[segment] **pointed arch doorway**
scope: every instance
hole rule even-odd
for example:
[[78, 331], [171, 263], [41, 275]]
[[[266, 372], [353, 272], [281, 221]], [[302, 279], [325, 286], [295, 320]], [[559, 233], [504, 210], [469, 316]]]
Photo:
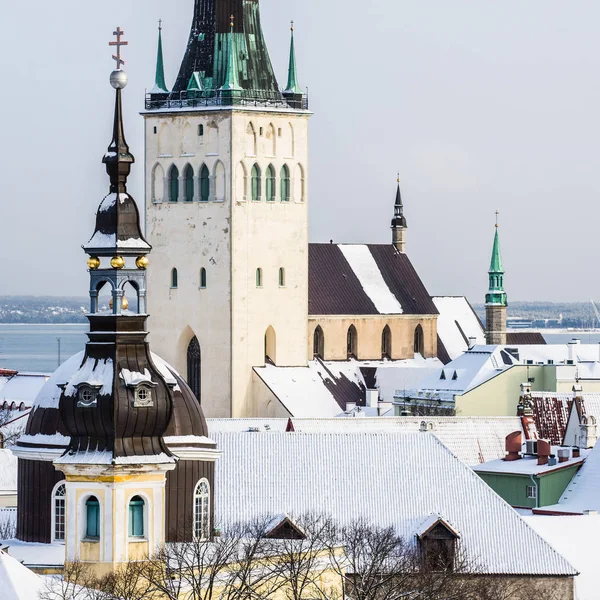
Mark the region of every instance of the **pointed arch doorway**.
[[187, 356], [187, 380], [188, 384], [195, 395], [199, 403], [201, 403], [201, 348], [197, 337], [195, 335], [188, 345]]

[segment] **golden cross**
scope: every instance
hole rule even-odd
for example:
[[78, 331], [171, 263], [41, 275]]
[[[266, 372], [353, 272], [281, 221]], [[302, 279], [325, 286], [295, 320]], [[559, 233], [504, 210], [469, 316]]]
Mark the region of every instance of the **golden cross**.
[[117, 37], [117, 41], [109, 42], [109, 46], [116, 46], [117, 50], [117, 54], [112, 56], [113, 60], [115, 60], [117, 65], [117, 70], [120, 69], [121, 65], [125, 65], [125, 61], [121, 58], [121, 46], [128, 46], [128, 41], [122, 41], [121, 38], [124, 34], [120, 27], [117, 27], [117, 30], [113, 32], [113, 35]]
[[292, 19], [291, 24], [291, 30], [293, 33], [294, 29], [294, 22]]
[[234, 18], [235, 18], [233, 14], [230, 17], [230, 26], [233, 31], [234, 25]]

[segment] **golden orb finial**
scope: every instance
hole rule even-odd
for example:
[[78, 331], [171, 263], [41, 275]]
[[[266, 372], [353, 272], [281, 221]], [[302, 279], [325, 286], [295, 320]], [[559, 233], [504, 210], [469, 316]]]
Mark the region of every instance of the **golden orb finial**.
[[125, 260], [120, 256], [116, 256], [112, 258], [110, 263], [113, 268], [116, 269], [123, 269], [125, 266]]
[[[129, 306], [129, 302], [127, 298], [123, 296], [121, 304], [123, 310], [127, 310]], [[114, 304], [112, 297], [111, 298], [109, 302], [109, 307], [112, 311]]]
[[148, 256], [139, 256], [136, 260], [136, 265], [138, 269], [143, 270], [147, 269], [149, 265], [149, 261], [147, 257]]
[[96, 256], [91, 256], [87, 261], [87, 265], [90, 270], [97, 270], [100, 266], [101, 263], [99, 258]]

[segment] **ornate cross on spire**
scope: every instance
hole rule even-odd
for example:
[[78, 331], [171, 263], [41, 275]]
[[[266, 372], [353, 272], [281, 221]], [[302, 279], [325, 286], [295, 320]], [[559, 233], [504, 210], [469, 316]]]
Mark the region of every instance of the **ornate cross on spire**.
[[495, 227], [498, 228], [498, 220], [499, 214], [500, 214], [498, 210], [496, 210], [495, 213], [496, 220]]
[[118, 71], [125, 62], [121, 57], [121, 46], [128, 46], [128, 41], [122, 41], [121, 38], [124, 34], [120, 27], [117, 27], [117, 30], [113, 32], [113, 35], [117, 37], [117, 41], [109, 42], [109, 46], [116, 46], [117, 50], [117, 54], [111, 57], [116, 61], [116, 67]]
[[235, 18], [233, 14], [230, 17], [230, 26], [233, 31], [234, 25], [234, 20]]
[[294, 29], [294, 22], [292, 19], [291, 24], [291, 30], [293, 33]]

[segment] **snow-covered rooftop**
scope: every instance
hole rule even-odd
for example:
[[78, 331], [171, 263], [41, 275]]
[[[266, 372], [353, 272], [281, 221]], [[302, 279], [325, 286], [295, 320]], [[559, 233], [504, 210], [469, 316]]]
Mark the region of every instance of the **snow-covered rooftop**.
[[0, 449], [0, 496], [10, 494], [16, 494], [17, 490], [17, 458], [9, 449]]
[[[589, 453], [587, 450], [582, 450], [579, 458], [573, 458], [571, 453], [568, 461], [554, 465], [538, 465], [538, 456], [525, 456], [519, 460], [511, 461], [507, 461], [500, 459], [493, 460], [473, 467], [473, 471], [485, 473], [496, 473], [517, 474], [541, 476], [576, 465], [581, 465], [585, 460]], [[558, 448], [553, 447], [552, 451], [555, 455]]]
[[40, 592], [44, 589], [43, 579], [24, 566], [17, 560], [8, 554], [0, 550], [0, 598], [15, 600], [33, 600], [39, 597]]
[[28, 409], [31, 407], [36, 397], [50, 376], [49, 374], [27, 373], [17, 373], [11, 376], [6, 376], [0, 377], [0, 405], [6, 402], [10, 405], [13, 401], [18, 406], [22, 401]]
[[245, 522], [258, 516], [315, 512], [330, 514], [345, 523], [364, 516], [377, 525], [392, 526], [408, 540], [413, 540], [420, 525], [434, 512], [456, 527], [461, 537], [460, 545], [467, 557], [484, 572], [498, 574], [575, 575], [575, 570], [527, 525], [515, 511], [489, 488], [472, 470], [458, 460], [435, 436], [428, 434], [357, 433], [353, 434], [319, 433], [271, 433], [256, 435], [233, 433], [211, 433], [223, 455], [216, 465], [215, 509], [217, 523]]
[[246, 432], [250, 435], [271, 432], [285, 432], [291, 426], [295, 432], [313, 433], [416, 433], [425, 430], [435, 435], [460, 460], [468, 466], [475, 465], [505, 456], [505, 440], [507, 435], [522, 428], [521, 420], [517, 417], [380, 417], [372, 418], [368, 417], [363, 419], [349, 418], [305, 419], [298, 418], [284, 419], [208, 419], [209, 434], [231, 432]]

